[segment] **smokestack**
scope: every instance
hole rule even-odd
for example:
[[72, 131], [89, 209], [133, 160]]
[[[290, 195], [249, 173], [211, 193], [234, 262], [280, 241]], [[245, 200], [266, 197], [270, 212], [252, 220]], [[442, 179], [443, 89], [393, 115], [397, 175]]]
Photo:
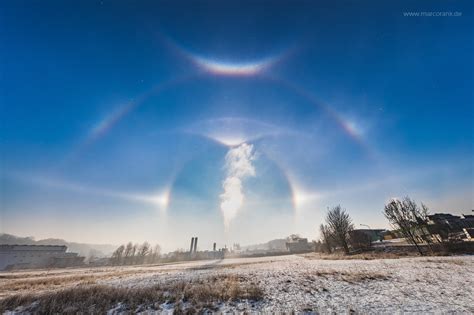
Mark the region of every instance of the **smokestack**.
[[216, 249], [216, 244], [214, 241], [213, 246], [213, 250], [215, 253]]
[[197, 248], [198, 237], [195, 237], [194, 240], [194, 252], [196, 252]]
[[193, 237], [192, 236], [190, 248], [190, 252], [193, 252], [194, 244], [194, 242], [195, 238]]

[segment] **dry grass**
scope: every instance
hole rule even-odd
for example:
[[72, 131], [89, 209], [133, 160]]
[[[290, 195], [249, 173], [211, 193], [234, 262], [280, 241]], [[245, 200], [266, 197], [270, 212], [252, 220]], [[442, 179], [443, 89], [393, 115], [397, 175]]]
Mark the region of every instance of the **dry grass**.
[[235, 263], [223, 264], [215, 263], [189, 268], [189, 270], [207, 270], [212, 269], [216, 270], [225, 269], [236, 269], [243, 266], [255, 265], [266, 264], [271, 263], [276, 261], [274, 260], [269, 260], [267, 261], [261, 261], [243, 262]]
[[335, 260], [363, 260], [386, 259], [394, 259], [410, 257], [419, 257], [419, 255], [415, 253], [407, 252], [366, 252], [368, 253], [355, 254], [351, 255], [347, 255], [339, 253], [330, 254], [318, 253], [312, 253], [301, 255], [303, 257], [307, 259]]
[[388, 280], [390, 277], [387, 275], [381, 273], [369, 272], [357, 272], [353, 273], [348, 273], [344, 274], [341, 278], [345, 281], [351, 283], [355, 283], [368, 281], [381, 280]]
[[83, 276], [75, 275], [77, 276], [48, 277], [44, 277], [29, 279], [16, 280], [0, 283], [0, 292], [6, 291], [37, 290], [48, 289], [52, 289], [65, 286], [65, 285], [80, 284], [91, 284], [95, 283], [96, 276], [91, 275], [87, 275]]
[[160, 271], [154, 270], [116, 270], [112, 269], [104, 272], [98, 272], [78, 274], [64, 273], [54, 273], [50, 274], [46, 273], [30, 274], [5, 274], [0, 276], [0, 297], [6, 296], [24, 291], [38, 291], [65, 288], [81, 284], [94, 284], [102, 280], [113, 279], [119, 279], [131, 276], [135, 276], [141, 274], [155, 274]]
[[466, 265], [466, 263], [465, 261], [457, 260], [445, 260], [427, 259], [426, 262], [434, 263], [447, 264], [452, 264], [462, 266], [462, 265]]
[[[47, 291], [63, 289], [79, 285], [90, 285], [99, 283], [104, 280], [119, 279], [130, 277], [134, 277], [138, 275], [155, 274], [180, 270], [176, 268], [169, 268], [161, 270], [153, 269], [123, 268], [117, 267], [115, 268], [92, 270], [78, 270], [84, 272], [60, 272], [54, 271], [50, 273], [46, 272], [27, 272], [0, 274], [0, 298], [6, 297], [12, 295], [22, 293], [28, 293], [33, 291], [37, 293]], [[193, 268], [189, 268], [189, 270], [222, 269], [233, 269], [243, 265], [252, 264], [256, 263], [251, 263], [233, 264], [225, 265], [213, 264], [205, 265]]]
[[[120, 279], [142, 275], [151, 275], [178, 270], [180, 268], [168, 268], [164, 269], [148, 268], [112, 267], [112, 268], [81, 270], [58, 271], [54, 270], [50, 272], [44, 271], [35, 271], [20, 272], [0, 274], [0, 298], [6, 297], [15, 294], [48, 291], [68, 288], [72, 286], [97, 284], [105, 280]], [[226, 269], [233, 269], [243, 265], [263, 263], [264, 262], [248, 263], [222, 265], [213, 263], [188, 269], [193, 270], [198, 270], [213, 269], [217, 270]]]
[[211, 277], [193, 280], [188, 282], [180, 281], [147, 287], [126, 288], [101, 285], [82, 285], [50, 292], [35, 294], [19, 294], [8, 297], [0, 301], [0, 313], [9, 310], [14, 310], [21, 306], [22, 311], [34, 313], [54, 314], [61, 313], [103, 313], [115, 307], [121, 302], [124, 311], [134, 312], [138, 310], [160, 310], [159, 305], [165, 303], [173, 303], [177, 312], [185, 309], [189, 311], [199, 311], [207, 308], [212, 310], [212, 305], [218, 302], [234, 301], [243, 299], [256, 301], [263, 298], [263, 292], [256, 284], [252, 283], [241, 277], [220, 275]]
[[381, 280], [386, 280], [390, 279], [390, 276], [385, 274], [373, 272], [365, 271], [359, 271], [351, 272], [332, 270], [323, 270], [313, 273], [307, 273], [306, 278], [314, 280], [314, 276], [319, 277], [330, 278], [335, 281], [344, 281], [350, 283], [356, 283], [368, 281]]

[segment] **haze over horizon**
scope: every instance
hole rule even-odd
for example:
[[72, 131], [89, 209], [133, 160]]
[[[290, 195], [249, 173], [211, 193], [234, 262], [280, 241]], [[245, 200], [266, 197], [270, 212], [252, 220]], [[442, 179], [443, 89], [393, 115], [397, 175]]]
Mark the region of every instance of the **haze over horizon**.
[[430, 10], [463, 12], [461, 17], [427, 19], [403, 16], [403, 12], [425, 10], [418, 2], [372, 3], [370, 8], [351, 3], [314, 6], [312, 2], [287, 3], [194, 1], [185, 3], [151, 2], [84, 1], [79, 3], [33, 2], [26, 6], [14, 1], [0, 4], [0, 60], [1, 66], [0, 87], [0, 233], [41, 238], [61, 238], [71, 242], [117, 244], [129, 241], [159, 243], [165, 251], [188, 247], [191, 236], [199, 236], [199, 248], [208, 249], [217, 241], [218, 247], [261, 243], [296, 233], [314, 240], [328, 208], [341, 204], [353, 218], [356, 227], [389, 228], [381, 210], [390, 198], [408, 196], [427, 205], [432, 212], [469, 213], [474, 209], [473, 36], [472, 2], [431, 1]]

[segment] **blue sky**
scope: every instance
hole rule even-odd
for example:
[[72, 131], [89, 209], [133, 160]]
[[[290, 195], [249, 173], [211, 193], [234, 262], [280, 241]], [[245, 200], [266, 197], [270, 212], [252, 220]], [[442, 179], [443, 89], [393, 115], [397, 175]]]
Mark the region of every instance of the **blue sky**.
[[[378, 227], [388, 227], [381, 211], [388, 198], [408, 195], [427, 204], [433, 212], [469, 213], [474, 207], [473, 50], [473, 4], [469, 1], [403, 1], [391, 4], [368, 1], [330, 3], [275, 1], [231, 2], [84, 1], [75, 4], [58, 1], [13, 1], [0, 4], [0, 104], [1, 196], [0, 228], [2, 232], [40, 237], [62, 237], [73, 241], [119, 243], [127, 240], [160, 242], [167, 249], [187, 247], [190, 236], [199, 235], [203, 249], [216, 240], [220, 246], [237, 242], [248, 244], [297, 233], [314, 239], [327, 208], [341, 203], [356, 222]], [[407, 11], [462, 11], [459, 17], [405, 17]]]

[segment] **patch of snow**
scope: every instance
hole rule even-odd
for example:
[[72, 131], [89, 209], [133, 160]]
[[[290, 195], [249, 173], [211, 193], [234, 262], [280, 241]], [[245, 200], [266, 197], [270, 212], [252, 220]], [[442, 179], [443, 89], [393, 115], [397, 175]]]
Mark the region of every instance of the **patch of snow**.
[[275, 257], [229, 259], [216, 262], [193, 262], [177, 265], [163, 273], [145, 274], [104, 282], [112, 285], [132, 287], [139, 286], [148, 286], [173, 281], [185, 281], [217, 275], [236, 275], [256, 284], [265, 291], [265, 299], [259, 302], [245, 301], [224, 303], [216, 306], [222, 313], [231, 312], [256, 311], [271, 312], [313, 312], [328, 313], [332, 312], [391, 313], [438, 313], [453, 312], [470, 313], [474, 312], [472, 300], [474, 283], [472, 275], [474, 268], [474, 257], [470, 256], [386, 259], [368, 260], [326, 260], [308, 259], [298, 256], [281, 256]]

